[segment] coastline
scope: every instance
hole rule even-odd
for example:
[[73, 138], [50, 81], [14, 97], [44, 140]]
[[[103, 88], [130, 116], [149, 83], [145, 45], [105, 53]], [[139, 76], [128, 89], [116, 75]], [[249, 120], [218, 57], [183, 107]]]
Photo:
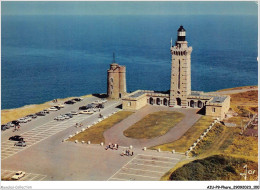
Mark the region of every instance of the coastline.
[[[36, 104], [26, 105], [22, 107], [17, 108], [7, 109], [1, 110], [1, 124], [4, 124], [9, 122], [13, 120], [16, 120], [27, 115], [35, 113], [53, 106], [54, 104], [52, 101], [48, 101], [41, 104]], [[252, 86], [244, 86], [231, 88], [225, 89], [221, 89], [213, 92], [216, 93], [224, 93], [228, 95], [233, 93], [229, 93], [229, 91], [235, 91], [235, 93], [239, 93], [244, 90], [246, 91], [253, 90], [258, 90], [258, 86], [256, 85]], [[67, 100], [76, 97], [66, 97], [68, 98], [58, 99], [57, 100], [59, 101], [55, 104], [59, 103], [62, 103]], [[92, 96], [92, 94], [88, 94], [86, 95], [80, 96], [81, 98], [90, 97]]]

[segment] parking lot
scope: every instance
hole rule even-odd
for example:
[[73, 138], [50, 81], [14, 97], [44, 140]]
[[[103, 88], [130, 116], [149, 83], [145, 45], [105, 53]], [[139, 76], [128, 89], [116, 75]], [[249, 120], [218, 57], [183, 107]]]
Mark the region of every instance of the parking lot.
[[[25, 176], [24, 176], [17, 181], [41, 181], [43, 180], [48, 176], [40, 174], [29, 173], [25, 173]], [[14, 174], [15, 176], [16, 171], [8, 170], [1, 170], [1, 179], [6, 179], [11, 180], [11, 178]]]
[[[26, 142], [26, 146], [25, 147], [15, 146], [14, 145], [16, 141], [9, 141], [11, 140], [2, 141], [1, 146], [1, 160], [3, 160], [15, 154], [28, 148], [33, 145], [38, 143], [59, 132], [71, 127], [75, 126], [76, 123], [80, 123], [86, 120], [92, 116], [92, 115], [80, 114], [79, 115], [75, 115], [74, 117], [67, 120], [60, 121], [52, 120], [42, 125], [36, 127], [30, 130], [23, 133], [18, 134], [23, 137], [25, 142]], [[109, 108], [110, 107], [116, 105], [114, 104], [107, 104]], [[93, 115], [97, 115], [98, 113], [98, 112], [94, 114]], [[98, 118], [95, 119], [98, 120]], [[25, 125], [27, 124], [22, 124]]]
[[139, 154], [136, 156], [126, 164], [118, 171], [112, 176], [107, 180], [112, 181], [157, 181], [168, 171], [172, 168], [173, 168], [175, 164], [179, 162], [180, 158], [177, 156], [173, 157], [154, 155]]

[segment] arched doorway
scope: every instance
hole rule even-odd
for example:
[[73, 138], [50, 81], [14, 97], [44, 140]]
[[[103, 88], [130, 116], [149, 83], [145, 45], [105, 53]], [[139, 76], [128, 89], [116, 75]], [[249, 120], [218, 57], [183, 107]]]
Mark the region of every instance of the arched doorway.
[[149, 102], [152, 106], [154, 102], [153, 103], [153, 99], [154, 98], [150, 97]]
[[156, 100], [156, 104], [159, 105], [160, 105], [160, 98], [157, 98]]
[[194, 107], [194, 101], [192, 99], [190, 102], [190, 107]]
[[181, 106], [181, 99], [180, 98], [176, 98], [177, 105], [180, 106]]
[[165, 97], [163, 100], [163, 105], [167, 106], [167, 99]]
[[202, 108], [202, 102], [200, 101], [198, 101], [198, 107], [201, 108]]

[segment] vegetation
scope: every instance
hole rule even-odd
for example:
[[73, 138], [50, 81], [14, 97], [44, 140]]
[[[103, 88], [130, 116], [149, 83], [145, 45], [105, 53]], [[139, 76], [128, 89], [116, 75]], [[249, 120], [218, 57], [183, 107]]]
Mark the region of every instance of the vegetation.
[[151, 149], [156, 149], [160, 148], [163, 151], [170, 151], [174, 150], [177, 152], [186, 152], [188, 149], [200, 136], [209, 126], [213, 121], [212, 117], [208, 116], [202, 116], [184, 135], [179, 139], [173, 142], [161, 145], [155, 146], [156, 147], [151, 147]]
[[134, 112], [126, 111], [121, 111], [117, 113], [102, 121], [88, 129], [84, 131], [69, 139], [69, 141], [73, 141], [77, 140], [79, 141], [83, 141], [88, 142], [86, 141], [91, 141], [91, 143], [98, 144], [105, 141], [103, 134], [105, 131], [113, 126], [126, 118], [132, 114]]
[[[235, 123], [238, 127], [228, 127], [219, 124], [214, 126], [211, 130], [205, 137], [196, 147], [191, 153], [194, 157], [189, 158], [179, 163], [162, 177], [161, 180], [237, 180], [243, 180], [240, 175], [240, 172], [243, 172], [243, 164], [247, 164], [249, 168], [257, 170], [258, 160], [258, 137], [240, 135], [241, 130], [240, 126], [245, 124], [249, 121], [248, 114], [257, 114], [258, 110], [258, 90], [250, 90], [242, 93], [231, 94], [231, 109], [239, 115], [229, 118], [225, 122]], [[257, 180], [257, 175], [251, 177], [247, 180]], [[224, 165], [218, 163], [222, 160]], [[181, 139], [171, 143], [172, 145]], [[253, 87], [246, 87], [247, 89], [251, 89]], [[240, 87], [236, 89], [245, 89]], [[168, 149], [174, 149], [173, 146]], [[185, 132], [184, 136], [188, 135]], [[231, 88], [226, 90], [232, 90]]]
[[178, 123], [183, 119], [184, 115], [184, 114], [178, 112], [166, 111], [159, 111], [161, 112], [156, 112], [148, 115], [141, 120], [136, 123], [135, 124], [124, 131], [124, 135], [127, 137], [138, 139], [148, 139], [164, 135], [165, 134]]
[[236, 158], [228, 156], [220, 155], [214, 155], [203, 159], [195, 160], [191, 162], [176, 170], [170, 175], [169, 180], [177, 180], [175, 181], [184, 180], [195, 181], [218, 180], [245, 180], [240, 174], [245, 172], [244, 166], [247, 164], [248, 170], [255, 170], [254, 174], [247, 175], [247, 180], [257, 180], [258, 176], [257, 177], [258, 171], [258, 163], [248, 160], [241, 158]]
[[[45, 109], [49, 108], [54, 105], [52, 102], [53, 101], [49, 101], [42, 104], [40, 104], [30, 105], [24, 106], [20, 108], [11, 109], [1, 110], [1, 124], [4, 124], [14, 120], [16, 120], [30, 114], [34, 114]], [[74, 97], [70, 97], [70, 98], [61, 99], [57, 99], [59, 104], [59, 102], [62, 103]], [[82, 96], [83, 98], [92, 96], [90, 95], [84, 95], [86, 96]]]
[[253, 89], [259, 87], [257, 86], [240, 86], [242, 87], [238, 87], [223, 89], [217, 91], [220, 92], [225, 91], [236, 90], [249, 89]]

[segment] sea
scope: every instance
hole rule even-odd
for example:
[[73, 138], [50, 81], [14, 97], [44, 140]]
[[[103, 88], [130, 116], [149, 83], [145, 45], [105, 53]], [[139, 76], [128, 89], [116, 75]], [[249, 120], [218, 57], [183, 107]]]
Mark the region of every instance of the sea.
[[191, 58], [191, 71], [192, 91], [213, 91], [226, 88], [258, 84], [258, 66], [257, 62], [258, 40], [258, 24], [257, 16], [248, 16], [238, 15], [234, 16], [204, 15], [135, 16], [131, 15], [125, 16], [44, 16], [1, 16], [1, 109], [9, 109], [31, 104], [38, 104], [55, 99], [97, 93], [106, 93], [107, 70], [113, 59], [113, 53], [115, 53], [115, 59], [118, 64], [126, 66], [127, 91], [130, 92], [138, 89], [162, 91], [167, 91], [170, 87], [171, 57], [170, 50], [170, 42], [172, 37], [173, 43], [176, 39], [178, 29], [182, 24], [186, 30], [188, 45], [193, 47]]

